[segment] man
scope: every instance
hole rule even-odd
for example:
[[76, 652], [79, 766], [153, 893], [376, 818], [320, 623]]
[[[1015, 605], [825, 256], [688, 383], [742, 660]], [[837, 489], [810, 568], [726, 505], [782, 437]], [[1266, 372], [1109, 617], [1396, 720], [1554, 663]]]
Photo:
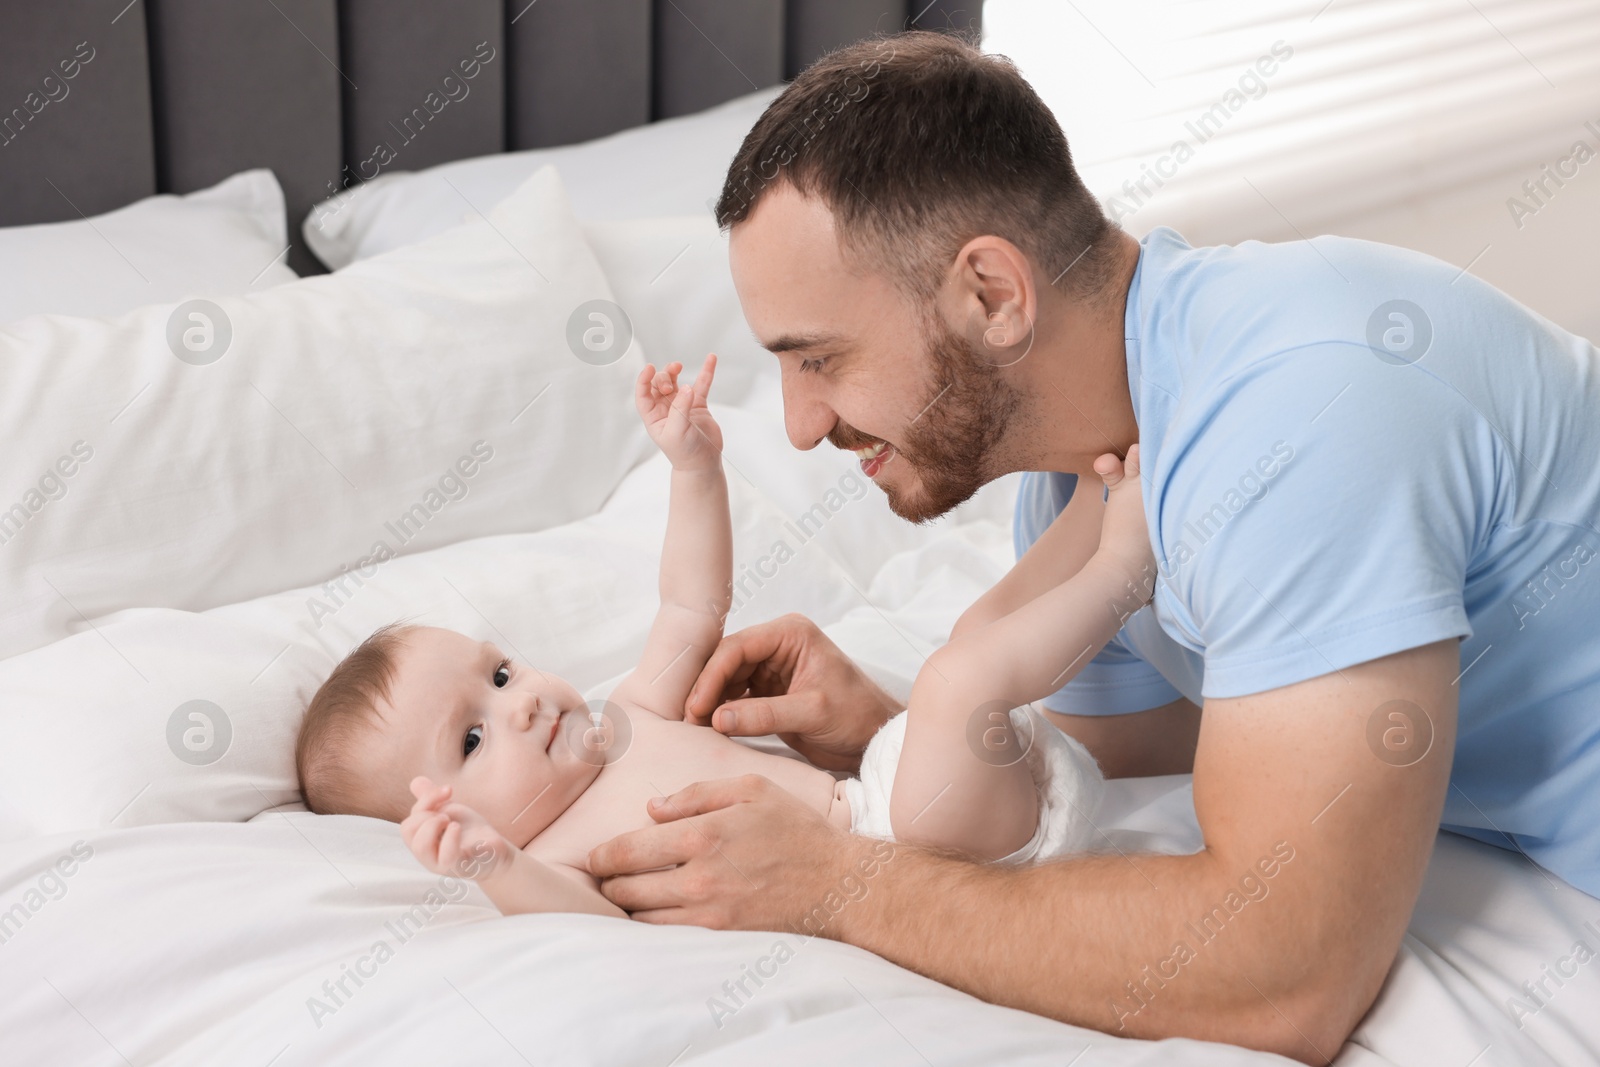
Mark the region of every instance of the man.
[[[1194, 250], [1165, 228], [1138, 242], [1109, 224], [1074, 172], [1066, 142], [1047, 109], [1008, 63], [947, 36], [913, 34], [858, 45], [819, 60], [767, 110], [735, 157], [718, 208], [745, 317], [782, 366], [786, 427], [794, 446], [854, 448], [898, 515], [919, 523], [946, 512], [994, 477], [1026, 469], [1017, 518], [1019, 548], [1039, 543], [958, 625], [977, 626], [1069, 575], [1097, 535], [1098, 494], [1070, 494], [1099, 454], [1141, 442], [1147, 519], [1160, 573], [1154, 599], [1048, 706], [1113, 776], [1190, 771], [1205, 849], [1189, 857], [1096, 854], [1017, 871], [898, 845], [886, 863], [760, 778], [701, 783], [652, 805], [657, 826], [607, 842], [590, 859], [608, 897], [643, 921], [796, 929], [848, 872], [874, 866], [868, 893], [830, 917], [826, 932], [988, 1000], [1131, 1037], [1204, 1037], [1327, 1063], [1373, 1001], [1400, 944], [1440, 825], [1523, 853], [1591, 894], [1600, 894], [1600, 658], [1600, 534], [1600, 361], [1595, 350], [1462, 271], [1413, 252], [1339, 238]], [[897, 704], [804, 619], [789, 616], [727, 636], [690, 695], [688, 714], [734, 736], [777, 732], [818, 765], [847, 769]]]

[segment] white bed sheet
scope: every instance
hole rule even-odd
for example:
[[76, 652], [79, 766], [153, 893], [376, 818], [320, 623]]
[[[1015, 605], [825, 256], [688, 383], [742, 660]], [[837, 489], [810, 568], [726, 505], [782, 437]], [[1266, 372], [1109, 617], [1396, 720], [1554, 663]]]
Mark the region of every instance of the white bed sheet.
[[[316, 817], [286, 804], [246, 822], [114, 823], [0, 845], [0, 1062], [24, 1064], [297, 1064], [568, 1063], [664, 1065], [696, 1063], [1246, 1064], [1288, 1061], [1227, 1046], [1192, 1041], [1136, 1042], [985, 1004], [850, 946], [788, 935], [663, 928], [585, 916], [500, 916], [473, 886], [430, 908], [422, 931], [402, 941], [391, 924], [442, 884], [409, 856], [392, 824], [352, 817]], [[1600, 962], [1581, 966], [1519, 1029], [1506, 1003], [1583, 940], [1600, 948], [1600, 903], [1538, 872], [1519, 856], [1442, 834], [1411, 930], [1375, 1008], [1337, 1058], [1341, 1066], [1600, 1063]], [[1005, 479], [930, 530], [898, 523], [874, 494], [847, 506], [732, 621], [736, 627], [795, 608], [810, 613], [842, 647], [903, 696], [923, 654], [943, 640], [959, 611], [1010, 564], [1009, 506], [1015, 483]], [[568, 540], [576, 562], [597, 531], [637, 547], [634, 573], [649, 575], [665, 516], [667, 469], [659, 458], [635, 470], [596, 516], [560, 530], [482, 539], [395, 561], [340, 623], [365, 625], [356, 615], [418, 612], [452, 625], [438, 592], [446, 579], [498, 624], [560, 626], [560, 607], [504, 588], [520, 553]], [[743, 561], [782, 520], [805, 511], [845, 457], [794, 453], [783, 440], [776, 387], [770, 382], [728, 419], [738, 557]], [[1113, 783], [1102, 825], [1119, 848], [1187, 852], [1199, 846], [1187, 777]], [[572, 677], [590, 696], [632, 662], [654, 609], [654, 581], [612, 588], [611, 616], [585, 624], [597, 650]], [[712, 999], [762, 960], [790, 954], [734, 1014], [719, 1017]], [[336, 1001], [324, 988], [350, 967], [367, 973]], [[46, 870], [77, 845], [81, 858], [57, 884]]]

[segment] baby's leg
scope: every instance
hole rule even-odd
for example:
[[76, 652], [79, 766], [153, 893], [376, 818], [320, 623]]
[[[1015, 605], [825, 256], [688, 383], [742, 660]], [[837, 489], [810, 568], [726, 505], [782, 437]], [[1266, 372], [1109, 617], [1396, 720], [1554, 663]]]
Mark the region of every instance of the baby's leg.
[[986, 859], [999, 859], [1026, 845], [1038, 826], [1038, 795], [1023, 749], [1032, 738], [1014, 738], [1008, 710], [1053, 693], [1113, 637], [1127, 617], [1148, 601], [1154, 561], [1144, 524], [1136, 447], [1130, 449], [1127, 464], [1108, 454], [1095, 463], [1110, 492], [1099, 549], [1073, 576], [1001, 618], [952, 640], [932, 655], [917, 676], [909, 702], [905, 740], [889, 805], [892, 829], [899, 840], [959, 849]]
[[969, 647], [957, 642], [938, 650], [920, 672], [909, 703], [904, 745], [895, 775], [890, 807], [891, 823], [896, 840], [959, 850], [982, 860], [995, 860], [1017, 851], [1034, 836], [1038, 818], [1038, 792], [1025, 756], [1030, 739], [1016, 737], [1009, 714], [1011, 704], [999, 697], [992, 670], [966, 653]]
[[839, 829], [848, 831], [852, 828], [853, 818], [845, 780], [841, 780], [836, 782], [828, 810], [825, 814], [827, 821]]

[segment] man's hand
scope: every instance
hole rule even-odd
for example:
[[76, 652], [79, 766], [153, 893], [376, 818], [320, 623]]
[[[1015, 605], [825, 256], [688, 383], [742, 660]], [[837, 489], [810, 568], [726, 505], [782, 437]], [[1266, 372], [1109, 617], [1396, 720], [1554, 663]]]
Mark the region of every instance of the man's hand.
[[791, 614], [725, 636], [704, 667], [685, 704], [685, 721], [711, 726], [726, 736], [759, 736], [774, 733], [816, 766], [827, 769], [855, 771], [859, 766], [861, 752], [882, 724], [902, 709], [897, 702], [860, 670], [815, 624], [800, 614]]
[[822, 816], [763, 776], [749, 776], [698, 783], [650, 803], [650, 814], [660, 825], [626, 833], [594, 848], [589, 855], [589, 872], [601, 881], [601, 893], [637, 920], [654, 923], [690, 924], [712, 928], [792, 931], [799, 928], [830, 892], [841, 893], [840, 883], [872, 858], [870, 840], [856, 837], [830, 825]]

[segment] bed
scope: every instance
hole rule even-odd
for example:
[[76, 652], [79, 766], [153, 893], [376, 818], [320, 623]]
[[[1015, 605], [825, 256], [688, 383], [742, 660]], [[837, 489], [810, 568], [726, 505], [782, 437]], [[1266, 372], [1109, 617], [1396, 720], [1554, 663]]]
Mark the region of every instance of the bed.
[[[1221, 1044], [1136, 1041], [987, 1004], [847, 945], [795, 935], [664, 928], [578, 915], [500, 916], [476, 887], [425, 872], [388, 822], [310, 815], [298, 801], [290, 747], [302, 708], [335, 661], [377, 625], [405, 616], [494, 640], [598, 696], [634, 663], [652, 616], [669, 478], [627, 401], [632, 374], [642, 362], [722, 356], [712, 404], [726, 435], [738, 595], [729, 630], [799, 610], [899, 697], [963, 609], [1011, 564], [1012, 475], [928, 528], [896, 520], [845, 454], [794, 451], [784, 435], [776, 367], [745, 328], [707, 201], [739, 139], [801, 56], [879, 27], [877, 5], [664, 3], [602, 78], [581, 55], [534, 63], [578, 5], [452, 6], [453, 38], [418, 4], [405, 28], [368, 5], [275, 2], [234, 21], [196, 4], [166, 2], [39, 20], [1, 42], [6, 70], [57, 70], [79, 40], [135, 42], [103, 46], [35, 123], [22, 182], [49, 176], [83, 211], [65, 214], [9, 197], [7, 222], [77, 226], [73, 231], [0, 230], [0, 257], [14, 277], [49, 259], [74, 290], [0, 323], [0, 415], [7, 461], [0, 506], [0, 927], [0, 1062], [24, 1064], [795, 1063], [1247, 1064], [1289, 1061]], [[1511, 853], [1442, 833], [1410, 928], [1377, 1003], [1335, 1059], [1341, 1065], [1600, 1064], [1600, 904]], [[384, 66], [465, 74], [463, 59], [480, 64], [472, 81], [501, 106], [493, 123], [442, 147], [330, 191], [318, 178], [369, 157], [354, 96], [423, 97]], [[1187, 776], [1114, 781], [1099, 825], [1108, 849], [1184, 853], [1201, 847]], [[95, 70], [149, 79], [146, 163], [59, 182], [53, 149], [99, 143], [69, 108], [135, 106], [88, 92]], [[741, 43], [766, 56], [760, 85], [675, 80], [710, 39], [756, 72]], [[193, 122], [237, 106], [306, 113], [209, 148]], [[524, 60], [539, 78], [577, 72], [634, 101], [538, 110], [588, 93], [509, 71]], [[263, 104], [249, 82], [289, 63], [305, 76]], [[208, 268], [209, 281], [174, 273], [150, 250], [167, 247]], [[599, 350], [572, 339], [597, 306], [611, 332]], [[111, 285], [123, 257], [148, 288]], [[629, 4], [593, 7], [625, 23]], [[494, 60], [473, 50], [497, 32]], [[937, 6], [940, 25], [970, 18]]]

